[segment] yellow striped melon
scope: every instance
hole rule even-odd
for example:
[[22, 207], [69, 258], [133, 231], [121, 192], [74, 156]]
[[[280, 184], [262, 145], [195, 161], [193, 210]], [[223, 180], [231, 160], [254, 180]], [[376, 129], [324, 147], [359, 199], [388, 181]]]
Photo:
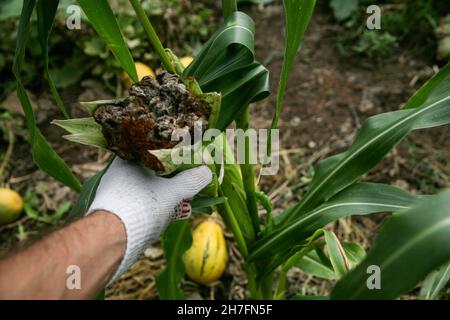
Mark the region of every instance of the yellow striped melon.
[[227, 259], [227, 253], [226, 244], [223, 232], [222, 227], [212, 219], [207, 219], [199, 224], [194, 230], [192, 235], [193, 239], [192, 245], [190, 249], [186, 251], [183, 257], [186, 272], [189, 277], [196, 282], [202, 284], [209, 284], [215, 281], [221, 277], [226, 267]]

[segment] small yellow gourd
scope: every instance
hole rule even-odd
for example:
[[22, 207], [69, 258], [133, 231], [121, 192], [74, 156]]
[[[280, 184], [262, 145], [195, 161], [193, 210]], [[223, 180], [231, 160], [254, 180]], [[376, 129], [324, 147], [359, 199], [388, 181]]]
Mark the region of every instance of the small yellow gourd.
[[193, 60], [193, 57], [189, 56], [183, 56], [185, 57], [181, 57], [179, 60], [183, 67], [186, 68], [190, 65]]
[[10, 223], [18, 219], [23, 209], [23, 201], [20, 195], [15, 191], [8, 188], [0, 188], [0, 226], [5, 224]]
[[221, 277], [226, 267], [227, 259], [227, 255], [226, 244], [223, 232], [222, 227], [212, 219], [207, 219], [199, 224], [194, 230], [192, 234], [193, 240], [191, 248], [184, 253], [183, 260], [187, 275], [196, 282], [202, 284], [209, 284], [215, 281]]
[[[154, 78], [156, 77], [155, 73], [150, 67], [145, 64], [141, 62], [136, 62], [135, 65], [136, 70], [138, 77], [139, 81], [140, 79], [141, 81], [144, 76], [150, 76]], [[125, 88], [129, 89], [133, 83], [132, 79], [129, 76], [126, 72], [124, 72], [122, 81], [125, 87]]]

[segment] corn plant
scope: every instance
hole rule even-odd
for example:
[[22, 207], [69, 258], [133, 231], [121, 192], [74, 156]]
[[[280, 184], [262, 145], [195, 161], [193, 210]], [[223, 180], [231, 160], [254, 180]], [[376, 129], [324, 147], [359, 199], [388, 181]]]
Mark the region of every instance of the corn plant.
[[[372, 116], [365, 121], [350, 147], [344, 152], [319, 161], [315, 167], [314, 175], [302, 200], [278, 215], [271, 216], [271, 202], [255, 185], [255, 168], [251, 163], [215, 165], [210, 166], [215, 176], [215, 188], [193, 200], [194, 211], [203, 212], [218, 211], [233, 234], [239, 250], [244, 260], [249, 292], [254, 299], [276, 299], [291, 298], [287, 293], [287, 272], [295, 267], [319, 277], [338, 281], [328, 298], [337, 299], [395, 299], [426, 278], [420, 296], [427, 299], [436, 298], [449, 279], [450, 241], [450, 189], [435, 195], [413, 195], [404, 190], [385, 184], [359, 182], [360, 178], [379, 163], [388, 153], [412, 131], [444, 125], [450, 123], [450, 65], [446, 65], [419, 89], [400, 110]], [[234, 122], [236, 126], [245, 130], [252, 127], [248, 109], [269, 95], [268, 85], [269, 71], [254, 58], [254, 22], [248, 15], [239, 11], [235, 0], [222, 0], [224, 23], [204, 46], [186, 70], [181, 67], [175, 55], [163, 46], [138, 0], [129, 0], [142, 24], [153, 48], [159, 55], [164, 70], [181, 77], [189, 90], [210, 101], [215, 118], [212, 126], [222, 131]], [[67, 119], [54, 122], [69, 131], [68, 140], [105, 147], [101, 129], [92, 119], [71, 119], [53, 83], [48, 65], [49, 59], [47, 45], [59, 0], [24, 0], [18, 33], [13, 71], [17, 81], [17, 93], [23, 106], [34, 162], [44, 171], [59, 181], [80, 193], [79, 199], [72, 209], [71, 216], [83, 214], [95, 195], [95, 191], [104, 171], [100, 172], [81, 185], [64, 162], [51, 147], [36, 126], [34, 115], [21, 79], [21, 72], [32, 11], [36, 10], [46, 77], [62, 116]], [[276, 128], [282, 111], [283, 99], [297, 52], [303, 39], [315, 7], [315, 0], [284, 0], [285, 32], [284, 58], [279, 81], [271, 128]], [[167, 262], [156, 283], [162, 299], [183, 299], [180, 284], [185, 275], [181, 257], [190, 246], [191, 237], [188, 220], [171, 222], [162, 240]], [[107, 0], [77, 0], [95, 30], [108, 46], [125, 72], [137, 83], [138, 79], [133, 61]], [[334, 233], [325, 229], [328, 224], [343, 217], [354, 215], [365, 215], [379, 212], [393, 213], [381, 230], [372, 248], [367, 254], [357, 244], [341, 242]], [[367, 284], [372, 268], [378, 268], [381, 276], [379, 284], [374, 288]], [[258, 206], [262, 206], [267, 212], [265, 220], [258, 216]], [[99, 102], [84, 104], [88, 110], [94, 111]], [[250, 139], [245, 147], [247, 160], [251, 153]]]

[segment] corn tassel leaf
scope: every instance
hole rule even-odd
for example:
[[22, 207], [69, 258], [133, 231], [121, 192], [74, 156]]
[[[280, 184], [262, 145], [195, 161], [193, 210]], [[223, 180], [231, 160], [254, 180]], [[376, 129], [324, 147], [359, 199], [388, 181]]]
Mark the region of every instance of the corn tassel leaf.
[[[411, 289], [431, 271], [449, 261], [450, 255], [450, 246], [446, 245], [450, 242], [450, 214], [448, 208], [450, 201], [450, 189], [437, 195], [428, 197], [419, 202], [409, 209], [394, 215], [382, 228], [372, 248], [368, 253], [366, 258], [352, 271], [345, 276], [335, 287], [331, 294], [331, 298], [336, 299], [394, 299]], [[371, 281], [368, 266], [379, 266], [379, 289], [369, 289], [368, 283]]]

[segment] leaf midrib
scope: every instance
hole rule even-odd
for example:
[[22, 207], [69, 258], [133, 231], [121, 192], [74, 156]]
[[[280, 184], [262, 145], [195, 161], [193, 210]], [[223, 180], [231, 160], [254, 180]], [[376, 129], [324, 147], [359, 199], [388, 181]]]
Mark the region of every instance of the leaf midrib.
[[430, 295], [429, 294], [429, 298], [432, 298], [436, 296], [434, 295], [437, 295], [440, 290], [441, 289], [439, 289], [443, 280], [444, 279], [446, 278], [448, 273], [450, 273], [450, 265], [448, 265], [445, 272], [444, 273], [437, 284], [434, 287]]
[[[421, 240], [428, 237], [431, 234], [437, 229], [443, 228], [450, 224], [450, 217], [441, 221], [439, 221], [420, 232], [418, 236], [407, 242], [405, 242], [405, 245], [400, 247], [397, 251], [382, 263], [379, 266], [381, 270], [385, 270], [400, 256], [406, 251], [417, 244]], [[353, 294], [348, 298], [351, 300], [358, 296], [360, 292], [366, 288], [365, 286], [361, 286], [358, 290], [354, 291]]]
[[344, 158], [341, 162], [336, 165], [335, 169], [324, 178], [315, 189], [310, 192], [307, 196], [304, 201], [302, 206], [307, 203], [308, 200], [312, 198], [322, 186], [329, 181], [331, 177], [345, 165], [365, 149], [369, 145], [373, 142], [381, 138], [388, 133], [409, 120], [432, 108], [436, 105], [446, 100], [450, 99], [450, 96], [448, 96], [432, 104], [427, 107], [422, 108], [401, 120], [385, 131], [381, 132], [381, 133], [370, 140], [354, 152], [350, 154], [350, 156]]
[[[408, 206], [404, 206], [384, 204], [380, 203], [370, 202], [347, 202], [349, 203], [344, 203], [329, 205], [316, 211], [294, 223], [286, 227], [283, 231], [288, 232], [292, 229], [296, 228], [300, 224], [317, 215], [326, 210], [335, 208], [339, 207], [354, 206], [358, 205], [377, 206], [392, 208], [405, 209], [409, 208]], [[275, 237], [264, 243], [262, 247], [256, 252], [260, 251], [269, 246], [276, 240], [280, 237], [275, 235]]]

